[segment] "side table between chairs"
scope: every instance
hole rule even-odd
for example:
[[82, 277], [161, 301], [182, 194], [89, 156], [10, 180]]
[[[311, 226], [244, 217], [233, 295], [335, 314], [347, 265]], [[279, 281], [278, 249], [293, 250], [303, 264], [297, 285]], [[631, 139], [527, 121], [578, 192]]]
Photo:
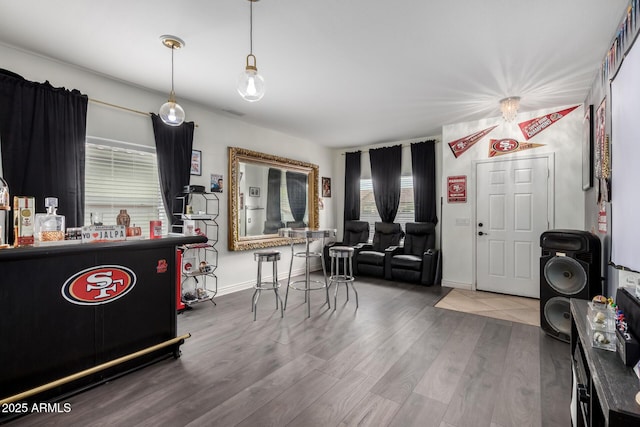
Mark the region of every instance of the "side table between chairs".
[[[258, 262], [257, 279], [254, 288], [255, 290], [252, 297], [252, 304], [253, 320], [256, 321], [257, 309], [257, 304], [262, 290], [273, 290], [276, 297], [276, 311], [278, 308], [278, 301], [280, 304], [281, 317], [283, 317], [284, 305], [278, 291], [279, 286], [277, 270], [277, 263], [280, 259], [280, 251], [274, 250], [266, 250], [262, 251], [254, 252], [254, 259]], [[264, 282], [262, 279], [262, 262], [272, 262], [272, 281], [268, 282]]]

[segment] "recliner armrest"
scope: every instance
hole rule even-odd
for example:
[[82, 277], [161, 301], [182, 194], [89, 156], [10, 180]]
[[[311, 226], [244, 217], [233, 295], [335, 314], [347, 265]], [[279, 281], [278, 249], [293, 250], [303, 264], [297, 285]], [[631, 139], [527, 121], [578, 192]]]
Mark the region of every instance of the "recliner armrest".
[[422, 265], [421, 284], [428, 286], [433, 285], [436, 279], [436, 270], [438, 259], [438, 255], [439, 251], [436, 249], [429, 249], [423, 253], [422, 260]]
[[400, 253], [403, 253], [404, 249], [404, 247], [402, 246], [390, 246], [385, 249], [385, 255], [386, 257], [388, 252], [390, 255], [391, 256], [396, 255]]
[[403, 252], [403, 247], [399, 246], [389, 246], [384, 250], [385, 255], [384, 268], [384, 276], [385, 280], [392, 280], [391, 267], [391, 260], [393, 256]]

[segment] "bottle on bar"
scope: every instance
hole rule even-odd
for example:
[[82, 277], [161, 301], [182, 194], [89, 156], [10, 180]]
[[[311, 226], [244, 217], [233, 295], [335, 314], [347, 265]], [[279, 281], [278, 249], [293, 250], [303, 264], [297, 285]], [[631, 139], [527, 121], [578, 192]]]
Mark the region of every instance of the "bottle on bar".
[[45, 200], [46, 213], [42, 213], [36, 214], [35, 229], [36, 238], [41, 242], [48, 241], [57, 241], [64, 240], [65, 236], [65, 216], [57, 214], [58, 199], [54, 197], [47, 197]]

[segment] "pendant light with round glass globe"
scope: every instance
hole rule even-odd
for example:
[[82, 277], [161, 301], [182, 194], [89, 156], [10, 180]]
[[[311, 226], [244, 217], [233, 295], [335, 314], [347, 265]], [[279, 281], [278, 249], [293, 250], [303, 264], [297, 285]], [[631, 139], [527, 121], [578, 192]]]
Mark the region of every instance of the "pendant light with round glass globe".
[[265, 90], [265, 85], [263, 77], [257, 73], [257, 62], [252, 50], [252, 21], [253, 23], [252, 13], [253, 3], [260, 0], [248, 0], [250, 3], [250, 53], [246, 58], [246, 64], [245, 71], [239, 76], [237, 89], [239, 94], [246, 100], [250, 102], [259, 101], [264, 96]]
[[183, 108], [176, 102], [174, 88], [174, 50], [182, 48], [185, 44], [183, 40], [175, 36], [169, 35], [163, 35], [160, 38], [164, 46], [165, 46], [171, 49], [171, 90], [168, 101], [161, 106], [159, 112], [159, 116], [164, 123], [171, 126], [179, 126], [185, 121], [185, 113]]

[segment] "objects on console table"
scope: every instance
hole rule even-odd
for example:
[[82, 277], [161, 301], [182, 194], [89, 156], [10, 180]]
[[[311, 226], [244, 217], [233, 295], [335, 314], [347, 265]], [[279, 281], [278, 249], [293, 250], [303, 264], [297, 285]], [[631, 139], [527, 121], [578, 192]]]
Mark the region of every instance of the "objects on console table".
[[[325, 260], [323, 254], [323, 249], [326, 238], [335, 237], [336, 229], [285, 228], [279, 230], [279, 236], [289, 238], [291, 249], [291, 257], [284, 308], [287, 306], [289, 288], [305, 292], [305, 301], [307, 304], [307, 317], [310, 317], [310, 291], [324, 289], [326, 293], [326, 303], [330, 309], [329, 295], [328, 291], [329, 285], [327, 278]], [[305, 275], [304, 280], [291, 281], [293, 262], [295, 257], [304, 258], [305, 262]], [[311, 259], [320, 258], [324, 277], [324, 281], [314, 280], [310, 278]], [[295, 251], [295, 246], [296, 240], [304, 239], [305, 251]], [[315, 240], [320, 240], [320, 247], [318, 251], [311, 250], [311, 243]], [[303, 284], [303, 287], [298, 287], [297, 284]], [[311, 286], [314, 282], [317, 286]]]
[[577, 416], [573, 420], [573, 426], [611, 426], [609, 427], [640, 425], [640, 405], [636, 404], [635, 396], [639, 389], [638, 379], [632, 369], [624, 365], [618, 356], [612, 352], [593, 347], [591, 343], [593, 338], [588, 321], [588, 301], [571, 297], [570, 302], [570, 349], [573, 374], [572, 389], [572, 412]]

